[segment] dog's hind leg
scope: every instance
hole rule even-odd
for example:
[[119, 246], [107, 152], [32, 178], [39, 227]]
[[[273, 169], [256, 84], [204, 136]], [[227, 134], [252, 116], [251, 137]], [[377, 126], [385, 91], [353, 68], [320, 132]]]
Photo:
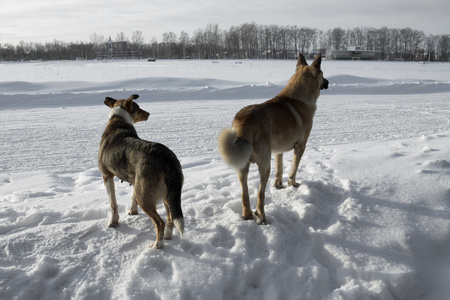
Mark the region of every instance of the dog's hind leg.
[[155, 227], [156, 231], [156, 238], [155, 242], [150, 244], [150, 248], [154, 248], [158, 249], [163, 247], [163, 239], [165, 227], [165, 224], [163, 220], [159, 215], [156, 210], [156, 206], [151, 208], [151, 209], [146, 211], [147, 214], [151, 219]]
[[248, 190], [248, 185], [247, 183], [250, 164], [251, 163], [247, 163], [246, 168], [245, 166], [242, 170], [238, 170], [237, 172], [241, 187], [241, 192], [242, 208], [243, 214], [242, 212], [242, 217], [244, 220], [248, 220], [253, 219], [253, 214], [251, 210], [249, 197]]
[[294, 148], [293, 161], [292, 159], [291, 169], [289, 175], [288, 185], [296, 187], [300, 186], [300, 184], [296, 182], [296, 176], [298, 169], [299, 164], [305, 150], [305, 148], [306, 144], [304, 143], [300, 145], [296, 144]]
[[151, 206], [146, 206], [142, 207], [141, 205], [141, 209], [149, 216], [153, 223], [155, 227], [156, 231], [156, 238], [155, 242], [150, 244], [150, 248], [154, 248], [158, 249], [163, 247], [163, 238], [165, 226], [165, 224], [163, 220], [159, 215], [157, 212], [156, 207], [155, 205], [149, 205]]
[[108, 224], [109, 227], [116, 227], [119, 225], [119, 221], [118, 206], [117, 204], [115, 192], [114, 177], [110, 177], [105, 175], [103, 176], [105, 187], [106, 187], [110, 203], [111, 211], [111, 219], [109, 223]]
[[168, 204], [166, 199], [164, 199], [164, 205], [166, 210], [167, 216], [167, 222], [164, 234], [164, 239], [170, 240], [172, 238], [174, 225], [172, 218], [172, 214], [171, 214], [169, 205]]
[[255, 215], [256, 215], [257, 219], [256, 221], [258, 225], [266, 225], [266, 219], [264, 207], [265, 197], [265, 191], [268, 180], [270, 173], [270, 157], [269, 155], [268, 159], [264, 160], [264, 162], [258, 164], [259, 171], [260, 175], [260, 179], [261, 179], [259, 188]]
[[150, 244], [150, 248], [163, 248], [163, 239], [165, 224], [163, 220], [158, 213], [156, 209], [157, 195], [151, 194], [144, 194], [146, 199], [142, 199], [142, 195], [138, 192], [136, 196], [136, 200], [139, 205], [144, 212], [149, 216], [153, 223], [155, 227], [156, 231], [156, 238], [155, 242]]
[[274, 187], [278, 189], [281, 189], [285, 187], [282, 182], [283, 168], [283, 153], [280, 153], [275, 155], [275, 178]]
[[136, 200], [136, 196], [133, 188], [132, 201], [132, 202], [128, 212], [128, 215], [137, 215], [138, 213], [138, 205]]

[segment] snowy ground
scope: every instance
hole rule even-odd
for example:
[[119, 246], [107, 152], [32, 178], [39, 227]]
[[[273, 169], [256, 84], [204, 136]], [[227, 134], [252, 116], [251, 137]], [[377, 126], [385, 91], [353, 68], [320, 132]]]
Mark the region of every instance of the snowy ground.
[[[323, 61], [322, 67], [331, 87], [320, 95], [314, 127], [297, 178], [303, 184], [298, 188], [266, 189], [266, 213], [270, 224], [263, 227], [241, 219], [240, 188], [234, 171], [222, 162], [216, 149], [216, 137], [223, 127], [229, 126], [234, 115], [241, 107], [271, 98], [279, 91], [293, 73], [296, 61], [243, 61], [238, 64], [233, 61], [165, 61], [153, 63], [144, 61], [23, 63], [0, 64], [0, 281], [0, 299], [443, 299], [450, 294], [450, 77], [450, 64], [437, 64]], [[149, 121], [135, 125], [141, 137], [166, 144], [176, 153], [182, 164], [185, 176], [182, 201], [186, 224], [185, 236], [181, 239], [176, 231], [173, 240], [165, 242], [164, 250], [148, 249], [155, 237], [154, 227], [146, 215], [128, 216], [126, 210], [130, 201], [131, 186], [115, 181], [122, 225], [115, 229], [108, 228], [109, 205], [97, 163], [98, 145], [109, 110], [103, 103], [105, 96], [124, 98], [138, 92], [140, 106], [151, 113]], [[254, 165], [248, 178], [251, 198], [254, 207], [259, 178]], [[287, 175], [291, 154], [285, 156], [285, 171]], [[165, 218], [164, 208], [160, 205], [159, 212]]]

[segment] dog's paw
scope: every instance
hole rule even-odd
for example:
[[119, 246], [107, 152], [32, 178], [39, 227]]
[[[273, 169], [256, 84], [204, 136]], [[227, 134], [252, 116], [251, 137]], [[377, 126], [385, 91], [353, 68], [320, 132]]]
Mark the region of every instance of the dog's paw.
[[282, 183], [281, 181], [275, 181], [274, 186], [276, 189], [284, 189], [285, 187]]
[[173, 233], [173, 229], [171, 228], [166, 228], [164, 234], [164, 239], [168, 240], [172, 239]]
[[249, 213], [251, 214], [247, 215], [243, 214], [242, 217], [243, 220], [252, 220], [254, 218], [253, 214]]
[[268, 225], [267, 221], [265, 220], [267, 219], [263, 219], [257, 218], [256, 221], [257, 225]]
[[159, 249], [163, 248], [163, 241], [156, 241], [152, 243], [151, 242], [150, 247], [152, 249]]
[[108, 224], [108, 227], [113, 228], [118, 227], [119, 226], [119, 222], [110, 221]]
[[131, 208], [128, 212], [128, 215], [137, 215], [138, 213], [138, 211], [136, 210], [131, 210]]
[[298, 187], [301, 185], [295, 181], [289, 180], [288, 184], [289, 186]]
[[264, 218], [260, 217], [260, 216], [255, 210], [254, 214], [256, 218], [256, 223], [259, 225], [268, 225], [267, 221], [265, 217]]

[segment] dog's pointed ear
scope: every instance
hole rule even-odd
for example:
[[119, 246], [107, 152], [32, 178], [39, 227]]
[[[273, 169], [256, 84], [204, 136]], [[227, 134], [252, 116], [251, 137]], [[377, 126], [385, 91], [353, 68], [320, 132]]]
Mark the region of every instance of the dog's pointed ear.
[[312, 65], [315, 69], [320, 70], [321, 66], [321, 60], [322, 62], [321, 54], [319, 53], [316, 58], [314, 62], [313, 61]]
[[106, 97], [104, 102], [105, 104], [106, 105], [111, 108], [113, 108], [115, 103], [116, 103], [117, 100], [114, 99], [109, 97]]
[[308, 65], [304, 56], [300, 53], [299, 56], [296, 68], [303, 67], [301, 66], [306, 66]]
[[124, 108], [128, 111], [131, 112], [132, 108], [132, 106], [133, 100], [139, 98], [139, 95], [135, 94], [132, 95], [126, 100], [124, 104]]
[[138, 99], [139, 97], [140, 96], [136, 94], [132, 94], [127, 100], [128, 101], [129, 100]]

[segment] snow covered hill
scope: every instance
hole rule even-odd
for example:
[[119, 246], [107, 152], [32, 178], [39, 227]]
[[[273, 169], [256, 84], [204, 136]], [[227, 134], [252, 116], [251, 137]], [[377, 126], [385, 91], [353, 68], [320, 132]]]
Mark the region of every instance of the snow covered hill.
[[[221, 61], [213, 64], [208, 61], [118, 61], [114, 62], [48, 62], [0, 64], [0, 280], [0, 299], [437, 299], [445, 299], [450, 293], [450, 71], [450, 64], [437, 64], [323, 61], [322, 68], [331, 86], [319, 96], [315, 123], [297, 177], [302, 186], [280, 190], [269, 187], [266, 192], [266, 209], [269, 225], [263, 227], [241, 219], [240, 187], [235, 172], [222, 162], [216, 148], [216, 138], [222, 128], [230, 125], [234, 115], [241, 107], [268, 99], [278, 93], [294, 71], [296, 61]], [[154, 226], [146, 215], [128, 216], [126, 210], [130, 203], [131, 186], [115, 181], [122, 224], [116, 229], [108, 228], [109, 204], [97, 162], [98, 145], [107, 119], [108, 109], [103, 103], [104, 97], [125, 98], [137, 92], [141, 107], [151, 113], [148, 121], [135, 125], [142, 138], [167, 144], [181, 160], [185, 177], [182, 200], [186, 224], [185, 235], [181, 240], [178, 233], [160, 250], [149, 249], [149, 245], [155, 238]], [[253, 165], [249, 175], [250, 200], [254, 208], [259, 177]], [[292, 154], [286, 154], [284, 165], [287, 175]], [[165, 219], [164, 207], [159, 206], [160, 215]]]

